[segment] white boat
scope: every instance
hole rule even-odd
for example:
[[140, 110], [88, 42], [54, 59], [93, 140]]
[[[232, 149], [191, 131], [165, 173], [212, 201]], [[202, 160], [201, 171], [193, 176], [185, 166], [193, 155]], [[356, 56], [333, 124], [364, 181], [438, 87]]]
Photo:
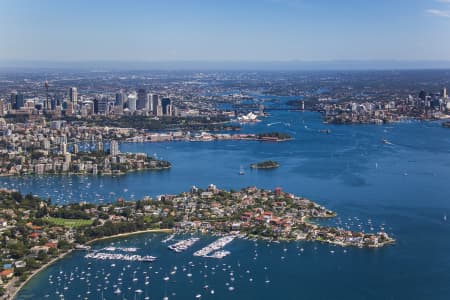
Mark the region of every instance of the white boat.
[[243, 167], [244, 166], [240, 166], [239, 176], [240, 175], [244, 175], [245, 173]]

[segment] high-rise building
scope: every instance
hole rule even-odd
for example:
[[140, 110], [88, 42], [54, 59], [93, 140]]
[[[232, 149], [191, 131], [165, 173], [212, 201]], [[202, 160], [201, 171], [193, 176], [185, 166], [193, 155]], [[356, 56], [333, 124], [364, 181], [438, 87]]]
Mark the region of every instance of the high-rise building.
[[152, 111], [153, 115], [157, 116], [158, 114], [158, 107], [161, 106], [161, 101], [159, 95], [155, 94], [153, 94], [152, 97]]
[[12, 92], [10, 96], [10, 102], [13, 109], [15, 109], [16, 100], [17, 96], [17, 92]]
[[71, 87], [69, 90], [69, 99], [73, 104], [74, 107], [76, 107], [78, 100], [77, 88], [75, 87]]
[[4, 100], [2, 99], [0, 99], [0, 116], [4, 116], [5, 106]]
[[447, 99], [447, 97], [448, 97], [446, 88], [443, 88], [442, 93], [442, 95], [443, 99]]
[[132, 113], [136, 111], [137, 106], [137, 102], [136, 95], [134, 94], [130, 94], [128, 97], [128, 108]]
[[44, 108], [48, 110], [52, 109], [51, 103], [50, 101], [48, 92], [49, 88], [49, 84], [47, 80], [44, 82], [44, 86], [46, 91], [46, 99], [44, 103]]
[[14, 110], [15, 109], [19, 109], [23, 107], [24, 107], [25, 103], [23, 94], [18, 94], [17, 92], [13, 92], [11, 95], [11, 104]]
[[63, 105], [65, 115], [68, 116], [72, 116], [74, 113], [74, 107], [72, 102], [70, 101], [65, 101]]
[[108, 97], [102, 97], [98, 103], [98, 113], [104, 115], [109, 113]]
[[170, 109], [171, 103], [171, 99], [169, 98], [163, 98], [161, 102], [162, 104], [162, 115], [170, 115], [171, 111], [171, 107]]
[[151, 112], [152, 112], [152, 94], [148, 93], [147, 95], [146, 104], [145, 110]]
[[98, 109], [99, 99], [95, 98], [93, 101], [93, 108], [94, 114], [97, 114], [98, 113]]
[[122, 91], [118, 93], [117, 92], [115, 96], [114, 109], [114, 113], [119, 115], [123, 114], [123, 110], [126, 98], [126, 94]]
[[115, 98], [115, 103], [114, 103], [116, 107], [121, 107], [122, 109], [125, 103], [127, 98], [126, 94], [122, 91], [118, 93], [116, 93]]
[[157, 114], [155, 115], [159, 116], [163, 116], [162, 106], [161, 101], [160, 101], [157, 107]]
[[138, 110], [142, 110], [146, 108], [147, 96], [146, 90], [144, 89], [139, 89], [137, 94], [136, 109]]
[[110, 152], [111, 156], [116, 156], [120, 153], [119, 150], [119, 145], [117, 141], [113, 140], [112, 140], [110, 144]]
[[108, 114], [109, 112], [109, 107], [108, 102], [109, 102], [107, 97], [101, 96], [102, 97], [95, 98], [94, 101], [94, 113], [97, 114]]

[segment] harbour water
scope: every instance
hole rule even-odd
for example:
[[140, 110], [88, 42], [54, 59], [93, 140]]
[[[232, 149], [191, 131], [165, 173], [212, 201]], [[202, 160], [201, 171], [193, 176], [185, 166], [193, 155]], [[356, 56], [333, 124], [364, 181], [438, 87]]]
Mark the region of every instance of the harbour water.
[[[440, 126], [439, 122], [409, 122], [379, 126], [370, 125], [338, 126], [322, 124], [320, 114], [308, 112], [271, 111], [272, 115], [255, 124], [244, 125], [243, 132], [282, 131], [292, 135], [294, 140], [282, 143], [268, 143], [235, 141], [122, 144], [119, 150], [146, 152], [170, 161], [174, 167], [168, 171], [131, 173], [123, 177], [65, 176], [49, 176], [0, 179], [0, 186], [53, 198], [53, 203], [64, 203], [74, 201], [110, 202], [120, 197], [135, 199], [167, 193], [174, 194], [188, 189], [193, 185], [204, 187], [212, 183], [220, 188], [235, 189], [252, 185], [271, 189], [278, 186], [289, 192], [307, 197], [338, 213], [338, 217], [327, 222], [369, 231], [383, 228], [397, 239], [396, 245], [374, 250], [354, 248], [347, 249], [309, 242], [270, 244], [236, 239], [224, 248], [232, 253], [222, 259], [194, 257], [193, 253], [213, 241], [214, 237], [203, 236], [199, 242], [182, 253], [173, 253], [162, 241], [167, 235], [147, 234], [113, 241], [123, 246], [140, 248], [137, 254], [157, 256], [154, 263], [124, 262], [101, 261], [84, 258], [85, 252], [75, 252], [47, 269], [31, 280], [19, 294], [17, 299], [85, 299], [144, 299], [146, 295], [152, 299], [194, 299], [198, 294], [203, 299], [273, 299], [279, 297], [286, 299], [450, 299], [450, 293], [450, 223], [443, 217], [450, 214], [450, 184], [450, 131]], [[281, 167], [273, 170], [251, 170], [249, 164], [269, 159], [279, 162]], [[119, 277], [122, 277], [121, 294], [113, 294]], [[99, 248], [109, 245], [111, 240], [94, 245]], [[240, 165], [245, 167], [245, 175], [239, 175]], [[322, 133], [320, 129], [331, 129], [331, 134]], [[145, 276], [149, 276], [149, 284], [145, 285]], [[177, 272], [170, 275], [176, 265]]]

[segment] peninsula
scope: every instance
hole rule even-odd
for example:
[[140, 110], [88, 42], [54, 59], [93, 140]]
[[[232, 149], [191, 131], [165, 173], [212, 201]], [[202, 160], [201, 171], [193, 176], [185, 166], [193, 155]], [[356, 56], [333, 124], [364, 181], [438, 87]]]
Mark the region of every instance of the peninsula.
[[0, 176], [9, 176], [53, 174], [63, 174], [82, 175], [86, 174], [99, 175], [122, 175], [132, 171], [151, 170], [162, 170], [171, 168], [171, 163], [167, 161], [154, 158], [149, 156], [145, 153], [120, 153], [118, 142], [114, 140], [110, 142], [110, 150], [104, 151], [104, 142], [98, 141], [95, 150], [79, 151], [79, 144], [74, 144], [68, 151], [68, 144], [64, 142], [60, 145], [59, 149], [38, 148], [34, 147], [27, 151], [16, 151], [0, 150]]
[[294, 240], [317, 241], [342, 246], [350, 246], [376, 248], [395, 243], [394, 239], [384, 232], [366, 233], [319, 225], [311, 221], [316, 219], [333, 217], [337, 214], [306, 198], [283, 192], [281, 188], [267, 190], [250, 187], [237, 191], [226, 191], [211, 185], [206, 189], [200, 189], [194, 186], [191, 190], [177, 195], [160, 195], [154, 199], [147, 197], [141, 200], [129, 202], [119, 197], [115, 203], [104, 204], [74, 203], [63, 206], [52, 204], [50, 199], [45, 200], [30, 194], [24, 196], [17, 191], [0, 189], [0, 224], [3, 238], [0, 242], [3, 269], [0, 273], [5, 284], [0, 288], [0, 294], [11, 295], [17, 292], [17, 287], [38, 270], [73, 249], [87, 249], [90, 242], [100, 239], [139, 232], [169, 230], [177, 233], [196, 232], [216, 234], [228, 234], [233, 233], [252, 238], [271, 240]]

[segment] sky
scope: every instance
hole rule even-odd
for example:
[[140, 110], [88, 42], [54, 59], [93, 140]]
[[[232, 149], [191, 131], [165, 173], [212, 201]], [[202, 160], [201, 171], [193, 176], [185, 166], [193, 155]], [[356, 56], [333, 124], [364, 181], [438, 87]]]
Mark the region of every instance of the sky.
[[0, 61], [232, 61], [328, 61], [351, 60], [403, 60], [407, 61], [430, 60], [450, 60], [450, 0], [194, 0], [0, 0]]

